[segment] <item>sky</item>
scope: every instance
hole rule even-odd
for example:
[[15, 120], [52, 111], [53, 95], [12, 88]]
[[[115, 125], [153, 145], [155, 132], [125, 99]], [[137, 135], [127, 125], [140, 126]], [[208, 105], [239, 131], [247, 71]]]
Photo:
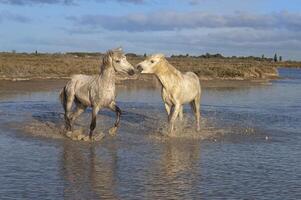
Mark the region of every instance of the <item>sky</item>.
[[200, 55], [207, 53], [220, 53], [226, 56], [259, 56], [263, 54], [267, 57], [271, 57], [276, 53], [282, 56], [284, 60], [301, 60], [301, 0], [0, 0], [0, 51], [35, 52], [68, 52], [72, 51], [103, 52], [109, 49], [121, 46], [125, 51], [140, 54], [163, 53], [167, 55], [180, 54]]

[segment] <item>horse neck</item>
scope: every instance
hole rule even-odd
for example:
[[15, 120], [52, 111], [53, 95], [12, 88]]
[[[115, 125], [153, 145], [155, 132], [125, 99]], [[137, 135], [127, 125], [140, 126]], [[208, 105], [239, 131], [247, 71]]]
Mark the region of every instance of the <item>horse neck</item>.
[[115, 71], [113, 67], [111, 66], [102, 66], [102, 69], [99, 75], [99, 80], [98, 78], [99, 85], [100, 83], [102, 87], [116, 86], [115, 85]]
[[168, 90], [170, 86], [172, 86], [176, 83], [178, 83], [181, 78], [182, 75], [180, 71], [179, 71], [166, 61], [163, 61], [160, 67], [158, 68], [162, 69], [160, 71], [156, 73], [156, 75], [162, 85], [162, 86]]

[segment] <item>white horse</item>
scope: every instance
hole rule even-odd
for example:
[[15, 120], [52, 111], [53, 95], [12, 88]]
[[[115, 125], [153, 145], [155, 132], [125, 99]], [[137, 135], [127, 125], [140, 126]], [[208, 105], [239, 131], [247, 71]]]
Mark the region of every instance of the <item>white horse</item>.
[[145, 58], [147, 59], [136, 65], [138, 70], [138, 71], [145, 74], [155, 74], [159, 80], [162, 86], [162, 98], [167, 112], [170, 125], [169, 129], [169, 133], [173, 132], [175, 120], [179, 116], [181, 120], [183, 117], [183, 104], [190, 103], [196, 119], [196, 128], [198, 132], [200, 129], [200, 109], [201, 87], [200, 82], [198, 77], [195, 73], [191, 72], [187, 72], [183, 74], [170, 64], [168, 62], [165, 58], [163, 54], [156, 54]]
[[[89, 137], [91, 138], [94, 130], [96, 126], [96, 118], [97, 114], [101, 108], [108, 108], [116, 113], [117, 118], [116, 119], [114, 126], [111, 130], [116, 131], [119, 125], [121, 112], [120, 108], [116, 104], [115, 99], [116, 95], [115, 88], [115, 72], [120, 72], [127, 73], [132, 76], [135, 73], [134, 68], [127, 60], [121, 48], [116, 49], [107, 51], [103, 57], [99, 75], [91, 76], [79, 74], [77, 75], [73, 75], [71, 79], [62, 90], [60, 93], [61, 102], [65, 111], [65, 127], [67, 131], [71, 131], [74, 120], [82, 113], [86, 110], [87, 107], [92, 107], [92, 120], [90, 126], [90, 130]], [[72, 113], [72, 107], [74, 101], [76, 108]]]

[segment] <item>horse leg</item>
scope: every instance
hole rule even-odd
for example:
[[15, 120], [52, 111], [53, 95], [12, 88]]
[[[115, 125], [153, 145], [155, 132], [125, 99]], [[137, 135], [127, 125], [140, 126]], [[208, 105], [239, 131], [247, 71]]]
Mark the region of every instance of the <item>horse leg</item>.
[[171, 110], [171, 106], [165, 102], [164, 103], [165, 107], [168, 117], [169, 118]]
[[182, 122], [183, 118], [183, 105], [180, 106], [179, 114], [179, 118]]
[[75, 120], [85, 111], [87, 107], [80, 103], [76, 103], [76, 107], [77, 105], [75, 112], [73, 112], [70, 116], [70, 122], [71, 126], [72, 126]]
[[191, 106], [195, 116], [196, 120], [196, 130], [199, 131], [200, 131], [200, 97], [196, 97], [191, 103]]
[[181, 105], [179, 104], [177, 104], [172, 107], [174, 107], [172, 112], [171, 115], [170, 119], [169, 120], [169, 127], [170, 125], [169, 129], [169, 133], [171, 133], [174, 129], [174, 123], [180, 111], [180, 109]]
[[100, 107], [98, 106], [93, 106], [92, 109], [92, 120], [90, 126], [89, 138], [91, 139], [93, 134], [93, 132], [96, 126], [96, 118], [98, 113], [100, 109]]
[[116, 134], [117, 128], [119, 127], [121, 112], [120, 108], [117, 106], [115, 102], [112, 102], [109, 107], [112, 111], [116, 112], [116, 120], [113, 127], [109, 130], [110, 135], [112, 135], [112, 136]]
[[72, 129], [71, 119], [70, 117], [72, 113], [71, 113], [73, 101], [74, 101], [74, 96], [73, 94], [71, 95], [67, 95], [66, 109], [65, 114], [65, 127], [67, 131], [71, 131]]

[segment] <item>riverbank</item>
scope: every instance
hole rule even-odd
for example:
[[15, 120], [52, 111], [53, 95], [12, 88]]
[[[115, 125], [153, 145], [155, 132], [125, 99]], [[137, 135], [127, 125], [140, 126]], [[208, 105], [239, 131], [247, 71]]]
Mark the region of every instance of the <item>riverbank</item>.
[[[68, 79], [73, 74], [96, 74], [99, 72], [100, 58], [101, 54], [48, 54], [0, 53], [0, 80], [14, 80], [51, 79]], [[258, 61], [258, 60], [235, 58], [209, 58], [187, 57], [172, 57], [167, 60], [182, 72], [189, 71], [194, 71], [202, 80], [266, 80], [276, 78], [278, 77], [277, 67], [292, 67], [301, 66], [301, 64], [297, 62], [274, 62], [267, 60]], [[143, 60], [144, 56], [133, 56], [129, 55], [128, 60], [134, 65]], [[121, 75], [118, 75], [118, 81], [129, 79], [129, 77]], [[130, 78], [133, 79], [145, 78], [145, 76], [135, 76]]]

